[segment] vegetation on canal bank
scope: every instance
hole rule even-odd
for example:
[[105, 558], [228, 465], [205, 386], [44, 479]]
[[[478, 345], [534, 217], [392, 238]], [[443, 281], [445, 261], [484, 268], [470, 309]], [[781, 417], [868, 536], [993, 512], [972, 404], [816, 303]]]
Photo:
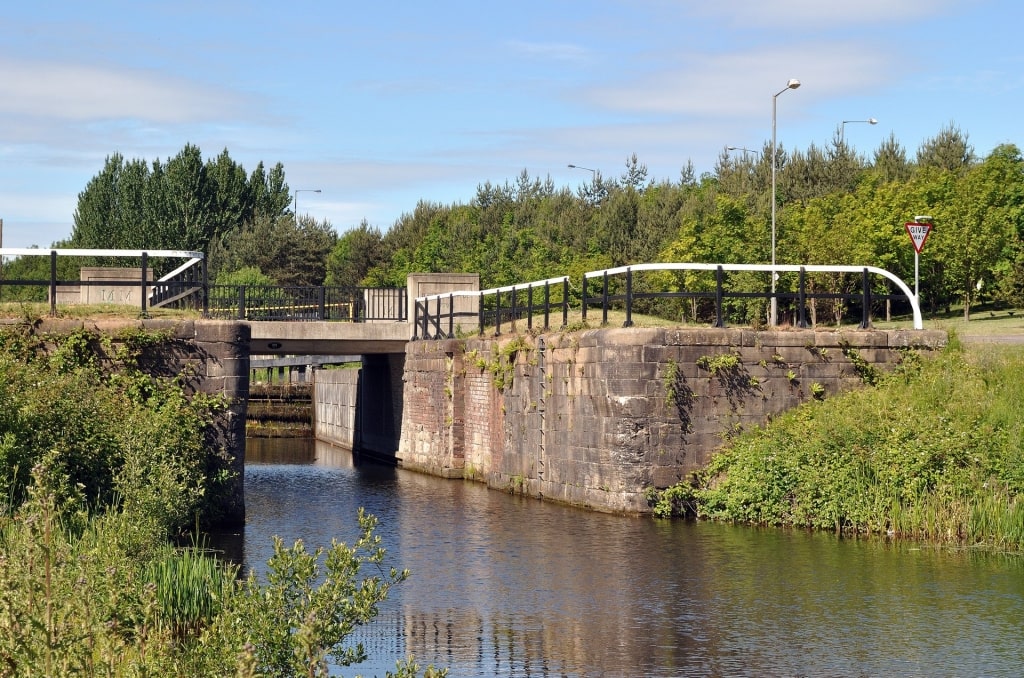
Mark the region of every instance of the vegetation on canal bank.
[[1024, 379], [1024, 347], [974, 344], [965, 349], [954, 337], [946, 351], [928, 358], [911, 353], [898, 370], [874, 386], [807, 404], [780, 416], [763, 429], [750, 431], [730, 441], [693, 480], [651, 495], [658, 516], [686, 514], [705, 519], [829, 530], [850, 534], [877, 534], [957, 545], [1013, 550], [1024, 549]]
[[[226, 478], [218, 454], [203, 444], [205, 426], [220, 400], [183, 394], [183, 375], [162, 379], [143, 373], [135, 362], [144, 346], [167, 338], [133, 331], [111, 339], [83, 330], [62, 337], [40, 337], [18, 328], [0, 331], [0, 676], [77, 675], [326, 676], [329, 664], [351, 666], [366, 658], [362, 646], [346, 642], [355, 626], [371, 622], [391, 588], [409, 575], [387, 565], [373, 516], [360, 514], [357, 540], [308, 553], [301, 541], [289, 546], [276, 541], [266, 581], [240, 577], [237, 569], [197, 545], [179, 549], [169, 540], [185, 526], [203, 520], [208, 502]], [[394, 676], [413, 677], [421, 672], [411, 659], [396, 666]], [[423, 676], [445, 675], [427, 666]]]

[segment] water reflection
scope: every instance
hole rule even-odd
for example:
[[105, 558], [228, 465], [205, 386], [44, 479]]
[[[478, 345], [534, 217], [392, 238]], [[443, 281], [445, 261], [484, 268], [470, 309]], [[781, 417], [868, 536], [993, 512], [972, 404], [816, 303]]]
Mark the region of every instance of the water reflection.
[[873, 541], [839, 540], [830, 535], [660, 521], [593, 514], [488, 490], [479, 484], [433, 478], [388, 467], [356, 463], [349, 452], [311, 441], [276, 442], [285, 449], [250, 448], [247, 454], [246, 485], [248, 522], [241, 539], [244, 563], [259, 573], [270, 554], [272, 535], [317, 546], [357, 537], [356, 512], [361, 505], [380, 519], [379, 533], [393, 563], [413, 573], [386, 604], [376, 622], [358, 631], [373, 660], [357, 668], [362, 675], [382, 675], [399, 659], [414, 653], [418, 662], [450, 666], [453, 676], [906, 675], [1015, 675], [1022, 659], [1018, 631], [1024, 621], [1024, 571], [1018, 558], [978, 557]]

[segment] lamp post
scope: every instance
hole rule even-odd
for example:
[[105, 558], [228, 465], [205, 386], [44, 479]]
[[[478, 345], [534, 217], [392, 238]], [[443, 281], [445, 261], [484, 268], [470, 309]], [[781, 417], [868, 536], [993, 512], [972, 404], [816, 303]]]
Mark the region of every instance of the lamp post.
[[752, 153], [756, 154], [760, 159], [761, 155], [761, 152], [754, 149], [750, 149], [743, 147], [728, 146], [726, 149], [728, 151], [741, 151], [744, 153], [744, 157], [748, 153]]
[[568, 164], [568, 168], [574, 169], [578, 169], [587, 171], [591, 172], [592, 176], [592, 181], [596, 184], [596, 175], [597, 171], [589, 168], [580, 166], [573, 164]]
[[295, 189], [294, 194], [293, 203], [296, 225], [298, 222], [298, 215], [297, 196], [299, 192], [307, 192], [322, 193], [321, 189]]
[[841, 129], [840, 140], [844, 142], [845, 132], [845, 125], [849, 123], [867, 123], [871, 125], [874, 125], [878, 123], [878, 120], [874, 118], [870, 118], [865, 120], [846, 120], [842, 121], [841, 125]]
[[770, 326], [777, 326], [777, 301], [775, 296], [776, 288], [776, 273], [774, 269], [776, 262], [776, 173], [777, 160], [776, 139], [777, 101], [778, 96], [790, 89], [797, 89], [801, 84], [798, 79], [790, 79], [785, 88], [773, 95], [772, 114], [772, 147], [771, 170], [771, 263], [772, 267], [771, 278]]

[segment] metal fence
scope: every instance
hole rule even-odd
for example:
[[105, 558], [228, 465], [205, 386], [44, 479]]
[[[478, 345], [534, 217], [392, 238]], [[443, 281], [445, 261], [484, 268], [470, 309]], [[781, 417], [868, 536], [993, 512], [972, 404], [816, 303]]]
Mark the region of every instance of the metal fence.
[[485, 327], [494, 326], [496, 336], [501, 334], [503, 324], [524, 320], [528, 330], [533, 329], [536, 315], [543, 330], [549, 329], [552, 315], [561, 314], [561, 327], [566, 327], [569, 308], [569, 276], [478, 291], [455, 291], [416, 298], [413, 339], [434, 339], [451, 338], [471, 328], [483, 333]]
[[[600, 305], [602, 312], [602, 322], [606, 323], [609, 309], [613, 307], [621, 308], [626, 314], [625, 326], [631, 326], [635, 301], [642, 299], [679, 298], [712, 300], [716, 327], [723, 327], [725, 323], [724, 302], [728, 299], [759, 299], [782, 301], [792, 306], [795, 312], [794, 325], [803, 328], [808, 326], [807, 317], [808, 303], [817, 300], [839, 300], [858, 304], [861, 309], [860, 328], [869, 328], [873, 300], [898, 298], [908, 300], [911, 309], [915, 329], [923, 329], [923, 322], [918, 299], [902, 280], [884, 269], [868, 266], [824, 265], [804, 265], [711, 264], [695, 263], [651, 263], [620, 267], [584, 273], [582, 296], [582, 314], [585, 321], [588, 307]], [[703, 272], [714, 277], [714, 283], [702, 285], [703, 289], [681, 289], [639, 292], [635, 289], [634, 278], [637, 273], [680, 271]], [[726, 274], [731, 272], [762, 272], [772, 276], [782, 273], [797, 274], [795, 291], [734, 290], [726, 286]], [[809, 291], [807, 281], [808, 274], [829, 274], [852, 275], [860, 278], [860, 290], [856, 293]], [[898, 295], [872, 294], [871, 276], [878, 276], [894, 284], [903, 293]], [[596, 294], [588, 291], [588, 281], [601, 281]], [[768, 318], [769, 324], [775, 324], [778, 319]], [[615, 278], [619, 279], [620, 285], [612, 284]]]
[[[0, 287], [31, 286], [47, 288], [51, 315], [57, 315], [58, 288], [104, 287], [138, 289], [138, 309], [143, 316], [156, 307], [200, 312], [204, 317], [241, 320], [378, 322], [407, 320], [407, 288], [367, 288], [343, 286], [290, 286], [208, 285], [205, 258], [200, 252], [160, 250], [32, 249], [8, 248], [0, 250], [0, 256], [47, 256], [50, 264], [48, 278], [27, 280], [0, 277]], [[140, 261], [141, 276], [128, 278], [95, 280], [63, 280], [58, 277], [57, 260], [59, 256], [129, 259]], [[153, 280], [151, 261], [158, 258], [189, 259], [159, 280]]]
[[209, 305], [207, 316], [215, 318], [260, 321], [336, 321], [359, 322], [406, 321], [407, 312], [405, 288], [368, 288], [337, 286], [314, 286], [211, 285], [209, 289]]

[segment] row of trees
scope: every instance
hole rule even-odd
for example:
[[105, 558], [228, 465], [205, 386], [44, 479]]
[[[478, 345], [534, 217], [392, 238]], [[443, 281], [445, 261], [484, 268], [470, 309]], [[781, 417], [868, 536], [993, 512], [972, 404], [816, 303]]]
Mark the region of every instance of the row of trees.
[[[523, 171], [513, 182], [480, 184], [470, 202], [444, 205], [423, 200], [385, 231], [364, 221], [339, 237], [330, 222], [296, 218], [289, 210], [291, 197], [280, 162], [268, 173], [261, 163], [250, 175], [225, 152], [206, 162], [192, 144], [164, 163], [111, 157], [80, 195], [70, 247], [195, 249], [208, 252], [211, 275], [220, 281], [310, 285], [402, 286], [412, 272], [477, 272], [486, 288], [569, 274], [577, 282], [584, 271], [639, 262], [680, 261], [723, 263], [765, 263], [771, 260], [771, 147], [766, 144], [760, 151], [722, 152], [713, 170], [698, 177], [689, 163], [676, 181], [653, 181], [635, 155], [627, 159], [621, 176], [608, 178], [599, 172], [574, 191]], [[1017, 146], [1001, 145], [984, 158], [977, 158], [965, 134], [951, 124], [922, 144], [912, 160], [893, 135], [882, 142], [869, 159], [855, 152], [838, 133], [825, 147], [777, 152], [776, 256], [779, 263], [875, 265], [912, 281], [915, 255], [902, 225], [919, 213], [933, 216], [935, 227], [921, 258], [921, 294], [931, 311], [961, 303], [966, 315], [979, 302], [1024, 306], [1024, 161]], [[844, 292], [857, 283], [844, 276], [818, 276], [812, 283], [825, 292]], [[650, 283], [698, 288], [710, 283], [694, 278], [662, 279]], [[753, 319], [759, 312], [757, 302], [735, 305], [733, 312]], [[845, 309], [838, 301], [827, 310], [837, 321]], [[678, 317], [679, 306], [650, 309]], [[743, 285], [769, 282], [745, 279]], [[18, 277], [9, 265], [6, 277]]]
[[[771, 260], [771, 147], [766, 145], [761, 152], [722, 153], [713, 171], [696, 178], [691, 164], [684, 168], [678, 181], [649, 182], [646, 168], [631, 156], [620, 178], [606, 178], [599, 173], [574, 192], [523, 172], [514, 183], [481, 185], [469, 204], [441, 205], [422, 201], [385, 233], [365, 223], [341, 236], [327, 264], [328, 279], [357, 279], [368, 285], [403, 285], [407, 273], [423, 271], [479, 271], [483, 286], [500, 286], [568, 274], [578, 281], [582, 271], [642, 262], [679, 261], [722, 263], [765, 263]], [[777, 153], [777, 261], [783, 263], [872, 265], [886, 268], [906, 280], [914, 279], [914, 251], [902, 225], [920, 213], [933, 216], [935, 228], [921, 257], [921, 294], [931, 311], [962, 303], [965, 315], [980, 300], [1015, 306], [1024, 305], [1024, 161], [1016, 145], [1000, 145], [982, 160], [976, 157], [963, 132], [951, 125], [921, 145], [912, 161], [894, 137], [884, 140], [870, 161], [852, 150], [838, 134], [827, 147]], [[841, 276], [820, 276], [814, 283], [825, 292], [843, 292], [860, 282]], [[701, 282], [691, 279], [676, 281], [691, 290]], [[837, 316], [845, 310], [838, 301], [830, 310]]]

